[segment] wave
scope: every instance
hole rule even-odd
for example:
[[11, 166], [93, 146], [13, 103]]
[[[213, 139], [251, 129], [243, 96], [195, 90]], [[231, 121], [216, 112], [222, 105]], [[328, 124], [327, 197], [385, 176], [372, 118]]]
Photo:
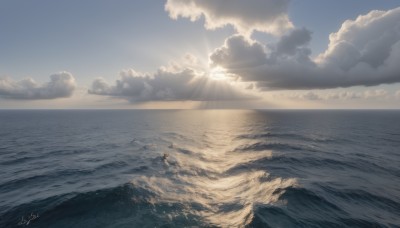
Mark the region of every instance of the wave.
[[254, 151], [273, 150], [281, 151], [294, 150], [305, 150], [309, 149], [303, 146], [283, 143], [271, 142], [272, 143], [261, 142], [257, 142], [255, 143], [249, 144], [240, 146], [234, 150], [237, 151]]
[[[70, 127], [50, 130], [45, 126], [52, 126], [53, 122], [28, 129], [20, 124], [20, 132], [15, 133], [16, 122], [1, 131], [13, 132], [14, 136], [2, 140], [0, 187], [0, 227], [131, 227], [398, 227], [400, 214], [399, 183], [395, 181], [400, 177], [398, 143], [399, 128], [391, 122], [386, 125], [388, 129], [383, 132], [356, 116], [353, 121], [341, 122], [347, 118], [332, 119], [323, 126], [315, 123], [315, 117], [300, 116], [294, 122], [290, 115], [269, 115], [263, 112], [220, 116], [213, 114], [195, 116], [195, 111], [187, 118], [162, 112], [162, 115], [133, 115], [127, 111], [119, 119], [105, 114], [92, 119], [68, 121]], [[15, 136], [25, 132], [26, 137], [19, 141]]]
[[331, 138], [326, 136], [309, 134], [287, 133], [270, 132], [266, 132], [264, 133], [255, 133], [251, 134], [247, 133], [245, 134], [241, 134], [235, 137], [236, 140], [246, 139], [261, 140], [272, 140], [276, 139], [283, 140], [296, 140], [304, 142], [308, 142], [327, 143], [331, 144], [344, 143], [348, 143], [352, 141], [350, 139], [340, 138], [342, 137]]
[[378, 193], [368, 192], [364, 190], [360, 189], [341, 189], [330, 186], [320, 186], [325, 192], [341, 200], [349, 203], [353, 203], [359, 207], [367, 208], [368, 207], [378, 208], [382, 210], [390, 211], [397, 216], [400, 217], [400, 203], [397, 201], [381, 195]]
[[[265, 199], [264, 204], [272, 200], [261, 187], [258, 192], [253, 189], [247, 191], [246, 187], [236, 188], [235, 195], [244, 194], [244, 197], [236, 198], [228, 193], [224, 194], [221, 190], [229, 191], [234, 186], [230, 185], [226, 186], [220, 185], [216, 182], [211, 187], [215, 192], [209, 192], [191, 187], [175, 186], [179, 183], [172, 182], [168, 183], [167, 179], [143, 177], [136, 181], [114, 188], [82, 193], [73, 193], [51, 197], [44, 200], [36, 201], [19, 206], [0, 216], [0, 227], [16, 227], [31, 214], [37, 214], [38, 218], [31, 221], [29, 227], [121, 227], [129, 226], [152, 227], [160, 227], [164, 226], [179, 227], [198, 226], [202, 227], [217, 226], [242, 226], [253, 218], [252, 210], [255, 203], [251, 201], [262, 195]], [[278, 180], [267, 186], [275, 185], [281, 186], [284, 181]], [[246, 185], [238, 180], [232, 185]], [[224, 183], [229, 184], [231, 180], [225, 179]], [[247, 182], [255, 182], [251, 177]], [[274, 189], [268, 188], [271, 194]], [[256, 174], [253, 178], [261, 174]], [[175, 188], [170, 188], [172, 184]]]
[[[36, 213], [39, 217], [30, 223], [30, 227], [122, 227], [127, 226], [154, 227], [158, 227], [166, 225], [173, 226], [180, 226], [201, 225], [200, 219], [195, 217], [195, 215], [188, 215], [186, 216], [181, 213], [185, 208], [182, 204], [176, 203], [159, 203], [155, 204], [151, 201], [154, 195], [144, 189], [135, 187], [129, 183], [119, 187], [78, 194], [70, 194], [58, 196], [35, 202], [21, 206], [1, 216], [0, 227], [17, 227], [22, 217], [25, 217], [31, 213]], [[165, 211], [170, 212], [165, 215]], [[170, 215], [175, 213], [175, 217]]]
[[370, 218], [358, 218], [344, 211], [338, 206], [319, 195], [306, 189], [291, 186], [275, 189], [274, 193], [279, 195], [274, 203], [266, 203], [254, 202], [248, 205], [242, 203], [215, 202], [214, 210], [210, 210], [210, 205], [194, 200], [163, 198], [159, 192], [150, 190], [146, 187], [139, 184], [128, 183], [118, 187], [82, 193], [72, 193], [56, 196], [22, 205], [0, 216], [0, 227], [19, 227], [23, 218], [27, 218], [31, 214], [37, 214], [38, 218], [31, 221], [29, 227], [127, 227], [131, 226], [150, 227], [187, 227], [191, 226], [204, 227], [211, 227], [216, 226], [220, 227], [237, 226], [258, 227], [341, 227], [345, 226], [356, 227], [375, 227], [396, 226], [396, 220], [386, 223], [380, 223]]
[[[397, 227], [396, 222], [398, 222], [395, 216], [391, 219], [385, 218], [384, 223], [378, 222], [372, 217], [363, 217], [354, 212], [350, 213], [343, 209], [342, 205], [338, 205], [318, 194], [309, 190], [302, 188], [296, 188], [290, 187], [283, 190], [284, 192], [278, 199], [287, 203], [282, 207], [271, 205], [265, 205], [258, 207], [255, 211], [255, 215], [248, 227]], [[352, 196], [357, 198], [359, 196]]]

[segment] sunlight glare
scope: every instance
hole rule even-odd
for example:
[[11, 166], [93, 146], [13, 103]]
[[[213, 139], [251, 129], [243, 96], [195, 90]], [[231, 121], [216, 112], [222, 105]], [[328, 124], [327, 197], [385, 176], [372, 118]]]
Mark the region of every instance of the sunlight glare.
[[225, 69], [221, 67], [214, 67], [216, 68], [212, 68], [209, 73], [210, 78], [216, 80], [224, 80], [228, 79], [227, 73]]

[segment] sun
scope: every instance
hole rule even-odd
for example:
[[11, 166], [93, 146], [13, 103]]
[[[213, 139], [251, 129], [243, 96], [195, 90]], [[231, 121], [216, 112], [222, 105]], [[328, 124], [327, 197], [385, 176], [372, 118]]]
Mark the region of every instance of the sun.
[[221, 67], [214, 67], [216, 68], [212, 68], [209, 73], [210, 78], [214, 80], [227, 80], [228, 78], [227, 73], [225, 69]]

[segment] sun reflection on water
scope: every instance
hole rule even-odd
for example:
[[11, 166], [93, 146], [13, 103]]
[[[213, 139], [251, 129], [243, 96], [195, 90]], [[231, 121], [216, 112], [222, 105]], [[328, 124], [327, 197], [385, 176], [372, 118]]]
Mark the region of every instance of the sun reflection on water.
[[154, 203], [179, 203], [187, 209], [183, 213], [194, 214], [204, 219], [206, 223], [217, 226], [226, 227], [243, 227], [252, 220], [255, 207], [259, 205], [266, 205], [276, 203], [280, 195], [276, 190], [296, 185], [295, 178], [284, 179], [279, 177], [272, 177], [267, 171], [247, 168], [246, 164], [262, 159], [273, 157], [272, 151], [242, 152], [235, 150], [241, 142], [237, 140], [238, 131], [251, 131], [247, 126], [243, 125], [246, 121], [242, 115], [233, 116], [227, 111], [211, 111], [202, 113], [193, 125], [194, 129], [190, 137], [198, 140], [194, 142], [175, 140], [173, 148], [169, 151], [170, 155], [166, 160], [160, 163], [160, 169], [158, 175], [148, 176], [141, 176], [133, 179], [131, 183], [154, 193], [154, 197], [148, 201]]

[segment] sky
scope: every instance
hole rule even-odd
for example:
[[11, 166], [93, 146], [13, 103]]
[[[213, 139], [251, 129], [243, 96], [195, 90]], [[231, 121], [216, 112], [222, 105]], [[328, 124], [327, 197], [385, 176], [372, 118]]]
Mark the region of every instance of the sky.
[[318, 0], [168, 0], [137, 1], [123, 0], [109, 1], [105, 0], [67, 1], [39, 0], [32, 1], [16, 0], [0, 0], [0, 109], [47, 108], [107, 109], [112, 108], [218, 108], [283, 109], [333, 109], [337, 108], [400, 109], [400, 4], [399, 0], [340, 0], [336, 1]]

